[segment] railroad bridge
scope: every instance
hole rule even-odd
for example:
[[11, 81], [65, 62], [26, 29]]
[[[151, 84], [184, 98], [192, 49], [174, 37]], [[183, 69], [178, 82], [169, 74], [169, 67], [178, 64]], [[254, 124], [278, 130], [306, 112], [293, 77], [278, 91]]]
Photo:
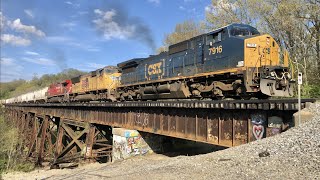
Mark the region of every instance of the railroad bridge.
[[[220, 146], [229, 147], [240, 145], [259, 139], [277, 134], [295, 125], [293, 115], [298, 109], [298, 103], [297, 99], [283, 99], [279, 100], [230, 100], [208, 101], [151, 101], [129, 102], [101, 102], [81, 103], [11, 104], [5, 104], [5, 115], [14, 121], [19, 130], [19, 134], [23, 137], [23, 144], [26, 148], [26, 157], [35, 160], [40, 166], [43, 161], [49, 161], [53, 165], [81, 158], [90, 159], [96, 159], [110, 161], [112, 156], [112, 133], [114, 128], [124, 128], [154, 134], [196, 141]], [[316, 100], [310, 99], [303, 99], [301, 105], [302, 109]]]

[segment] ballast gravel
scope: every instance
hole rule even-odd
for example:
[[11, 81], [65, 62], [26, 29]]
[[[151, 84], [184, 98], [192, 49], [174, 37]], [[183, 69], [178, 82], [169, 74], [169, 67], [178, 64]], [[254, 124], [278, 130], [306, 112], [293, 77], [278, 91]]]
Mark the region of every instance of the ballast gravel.
[[127, 179], [226, 179], [316, 179], [320, 179], [320, 103], [316, 103], [304, 110], [311, 112], [315, 115], [313, 119], [297, 127], [292, 128], [285, 132], [279, 135], [228, 149], [197, 156], [187, 156], [169, 157], [162, 155], [152, 155], [133, 158], [119, 162], [108, 164], [100, 164], [96, 163], [85, 165], [75, 169], [50, 170], [46, 169], [38, 170], [28, 173], [10, 173], [3, 176], [4, 179]]

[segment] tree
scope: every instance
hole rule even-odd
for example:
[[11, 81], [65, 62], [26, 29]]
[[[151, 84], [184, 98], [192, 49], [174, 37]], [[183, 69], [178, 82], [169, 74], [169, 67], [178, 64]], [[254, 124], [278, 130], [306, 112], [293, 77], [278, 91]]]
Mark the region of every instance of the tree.
[[[319, 78], [320, 66], [320, 18], [319, 14], [320, 10], [320, 2], [317, 0], [284, 0], [280, 1], [268, 0], [220, 0], [216, 1], [212, 1], [212, 4], [206, 8], [206, 17], [207, 27], [220, 27], [235, 22], [249, 24], [257, 27], [260, 31], [272, 35], [281, 47], [289, 51], [292, 62], [294, 68], [292, 68], [295, 72], [300, 71], [304, 72], [305, 84], [304, 92], [309, 97], [311, 91], [315, 93], [314, 96], [320, 96], [320, 82]], [[318, 90], [310, 89], [310, 85]], [[314, 84], [309, 84], [310, 81]]]
[[165, 35], [165, 36], [162, 47], [158, 48], [157, 52], [159, 53], [162, 52], [167, 51], [169, 46], [173, 44], [175, 44], [199, 35], [204, 32], [204, 30], [200, 23], [197, 23], [191, 20], [186, 20], [188, 21], [185, 21], [176, 25], [175, 28], [174, 32]]
[[35, 91], [48, 86], [53, 83], [58, 82], [75, 77], [81, 75], [85, 74], [85, 72], [74, 69], [66, 69], [61, 72], [57, 74], [46, 74], [39, 78], [38, 78], [36, 74], [31, 81], [20, 80], [16, 80], [11, 82], [4, 83], [0, 83], [0, 99], [5, 99], [11, 97], [17, 96], [23, 94], [27, 92]]

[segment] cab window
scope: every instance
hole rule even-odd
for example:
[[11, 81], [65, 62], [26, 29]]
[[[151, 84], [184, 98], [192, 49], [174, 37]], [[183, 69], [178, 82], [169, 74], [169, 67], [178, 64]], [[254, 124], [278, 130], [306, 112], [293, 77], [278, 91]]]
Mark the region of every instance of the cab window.
[[234, 26], [229, 30], [230, 32], [230, 36], [250, 36], [258, 34], [261, 34], [257, 31], [258, 30], [252, 27], [240, 26]]
[[109, 74], [116, 73], [118, 71], [116, 69], [112, 69], [106, 68], [105, 71], [105, 73]]
[[220, 31], [220, 32], [212, 34], [207, 35], [206, 41], [206, 45], [211, 45], [218, 42], [221, 42], [222, 38], [222, 31]]

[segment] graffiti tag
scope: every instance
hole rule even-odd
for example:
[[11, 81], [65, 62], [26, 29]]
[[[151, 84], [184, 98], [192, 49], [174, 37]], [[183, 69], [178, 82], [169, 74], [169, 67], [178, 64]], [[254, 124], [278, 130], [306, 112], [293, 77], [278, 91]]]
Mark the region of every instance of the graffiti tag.
[[254, 137], [258, 140], [262, 139], [264, 134], [264, 126], [260, 125], [253, 125], [253, 133]]
[[140, 110], [136, 115], [135, 122], [136, 124], [144, 126], [147, 126], [149, 121], [149, 114], [145, 113], [141, 113]]
[[256, 114], [251, 114], [251, 121], [253, 125], [252, 128], [252, 132], [256, 140], [259, 140], [263, 138], [265, 132], [265, 128], [264, 125], [266, 121], [266, 115], [262, 113], [254, 113]]

